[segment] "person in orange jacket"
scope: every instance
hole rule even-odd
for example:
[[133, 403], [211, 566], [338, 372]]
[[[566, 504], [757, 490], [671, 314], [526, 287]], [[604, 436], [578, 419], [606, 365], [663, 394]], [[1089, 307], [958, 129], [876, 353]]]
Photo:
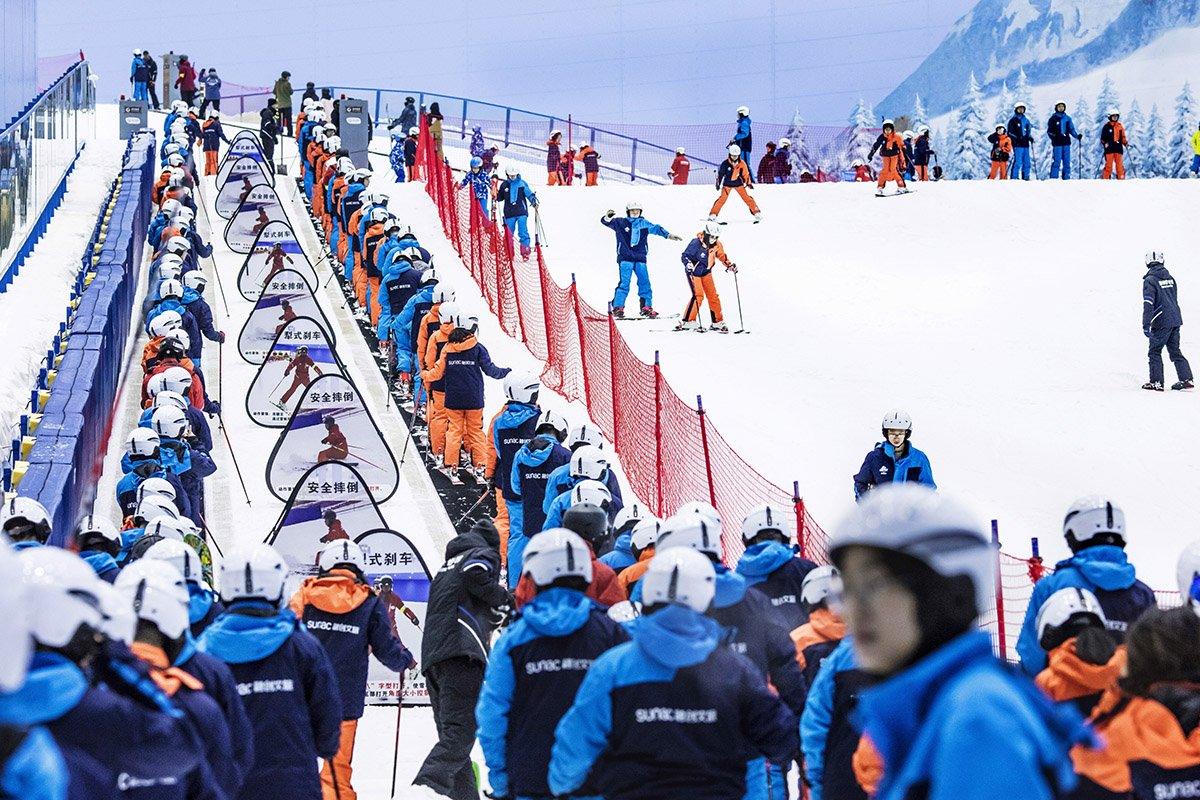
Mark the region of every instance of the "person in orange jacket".
[[585, 186], [596, 186], [598, 181], [599, 169], [599, 161], [600, 157], [597, 151], [589, 144], [584, 143], [579, 149], [575, 157], [579, 161], [583, 162], [585, 175]]
[[826, 565], [812, 569], [801, 583], [801, 601], [809, 610], [808, 621], [790, 633], [796, 649], [796, 659], [806, 679], [806, 685], [811, 686], [824, 659], [835, 649], [847, 633], [842, 618], [830, 608], [829, 601], [834, 582], [839, 577], [836, 568]]
[[328, 415], [323, 418], [323, 423], [326, 429], [326, 436], [319, 443], [328, 445], [326, 449], [319, 452], [317, 456], [318, 463], [335, 460], [344, 461], [349, 455], [349, 448], [347, 439], [332, 415]]
[[1058, 590], [1048, 598], [1039, 611], [1037, 619], [1040, 646], [1048, 652], [1048, 665], [1036, 677], [1036, 684], [1056, 702], [1073, 702], [1083, 716], [1090, 716], [1105, 691], [1115, 686], [1125, 664], [1125, 648], [1115, 643], [1106, 628], [1107, 624], [1103, 610], [1094, 594], [1086, 589], [1071, 587]]
[[669, 170], [668, 175], [671, 179], [673, 185], [687, 185], [690, 171], [690, 162], [687, 158], [685, 148], [680, 147], [675, 150], [676, 154]]
[[1103, 145], [1105, 157], [1105, 164], [1102, 175], [1103, 179], [1110, 179], [1115, 172], [1116, 179], [1121, 180], [1125, 179], [1124, 156], [1125, 149], [1128, 144], [1125, 128], [1119, 120], [1120, 114], [1116, 108], [1110, 108], [1107, 113], [1108, 121], [1103, 127], [1101, 133], [1101, 141]]
[[908, 192], [903, 176], [903, 172], [906, 167], [903, 138], [896, 133], [894, 121], [889, 119], [884, 121], [881, 133], [871, 148], [867, 160], [873, 159], [876, 152], [880, 152], [883, 159], [883, 165], [877, 181], [877, 195], [883, 196], [886, 185], [889, 181], [896, 181], [900, 193]]
[[1070, 754], [1081, 783], [1072, 797], [1089, 798], [1131, 797], [1140, 800], [1192, 797], [1200, 775], [1200, 695], [1200, 618], [1189, 605], [1166, 610], [1150, 608], [1131, 626], [1126, 640], [1127, 665], [1117, 685], [1105, 692], [1090, 721], [1106, 746], [1091, 750], [1078, 745]]
[[[444, 456], [446, 437], [449, 422], [445, 410], [445, 394], [443, 380], [439, 380], [426, 383], [428, 394], [426, 419], [429, 433], [430, 452], [438, 459]], [[447, 300], [439, 306], [437, 319], [438, 327], [429, 334], [423, 350], [421, 369], [432, 370], [437, 364], [443, 350], [455, 328], [455, 319], [459, 310], [455, 302]]]
[[562, 151], [561, 147], [562, 133], [556, 130], [552, 132], [546, 143], [547, 151], [547, 186], [563, 185], [561, 172], [562, 164]]
[[1012, 157], [1013, 149], [1012, 143], [1004, 125], [998, 124], [993, 133], [988, 136], [988, 140], [991, 145], [991, 165], [988, 180], [1008, 180], [1008, 163]]
[[721, 192], [710, 211], [709, 220], [715, 220], [729, 197], [731, 191], [736, 191], [745, 203], [752, 214], [756, 223], [761, 220], [761, 211], [747, 189], [753, 188], [753, 180], [750, 170], [741, 156], [741, 147], [732, 143], [728, 148], [728, 156], [719, 167], [715, 187]]
[[693, 292], [681, 321], [674, 330], [701, 330], [702, 326], [698, 319], [701, 306], [706, 298], [709, 304], [713, 330], [727, 334], [728, 328], [724, 321], [721, 303], [711, 272], [718, 261], [725, 265], [726, 271], [737, 272], [736, 264], [729, 260], [719, 239], [721, 226], [715, 222], [709, 222], [684, 251], [681, 258]]
[[618, 583], [627, 596], [633, 596], [633, 588], [644, 576], [656, 552], [656, 541], [661, 528], [661, 522], [653, 518], [646, 518], [638, 522], [631, 533], [630, 544], [632, 554], [637, 559], [635, 563], [620, 571], [617, 576]]

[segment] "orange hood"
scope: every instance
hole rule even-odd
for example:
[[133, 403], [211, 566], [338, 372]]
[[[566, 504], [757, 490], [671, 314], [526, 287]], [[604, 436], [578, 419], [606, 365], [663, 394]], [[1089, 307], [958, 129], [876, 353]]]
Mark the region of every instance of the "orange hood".
[[363, 604], [372, 593], [370, 587], [358, 580], [357, 576], [351, 571], [342, 569], [335, 569], [323, 576], [306, 579], [288, 604], [297, 617], [302, 617], [305, 606], [311, 605], [327, 613], [345, 614], [354, 610]]
[[1075, 638], [1071, 638], [1049, 653], [1047, 667], [1036, 677], [1036, 683], [1056, 701], [1065, 701], [1101, 692], [1114, 686], [1124, 666], [1126, 655], [1124, 647], [1119, 647], [1107, 663], [1098, 665], [1084, 661], [1077, 653]]
[[168, 658], [162, 649], [146, 643], [136, 641], [130, 644], [130, 650], [140, 659], [151, 667], [150, 672], [151, 677], [159, 688], [167, 695], [173, 697], [179, 689], [185, 687], [193, 691], [203, 691], [204, 687], [203, 683], [185, 671], [171, 666]]

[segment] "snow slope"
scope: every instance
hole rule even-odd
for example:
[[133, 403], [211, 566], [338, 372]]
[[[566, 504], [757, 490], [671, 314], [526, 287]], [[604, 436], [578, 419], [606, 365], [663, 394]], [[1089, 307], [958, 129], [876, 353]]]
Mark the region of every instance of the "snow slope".
[[[915, 420], [915, 443], [930, 455], [939, 486], [971, 498], [983, 512], [999, 520], [1001, 537], [1010, 553], [1027, 554], [1030, 536], [1039, 536], [1046, 557], [1062, 557], [1061, 514], [1076, 495], [1109, 491], [1128, 511], [1133, 557], [1156, 587], [1171, 588], [1176, 549], [1193, 534], [1180, 526], [1193, 515], [1191, 488], [1200, 480], [1200, 464], [1189, 444], [1200, 432], [1196, 394], [1151, 395], [1138, 388], [1145, 379], [1145, 340], [1140, 331], [1142, 254], [1150, 248], [1166, 250], [1189, 319], [1200, 274], [1188, 222], [1194, 191], [1187, 182], [1143, 181], [1119, 183], [924, 183], [913, 196], [878, 200], [862, 185], [768, 186], [755, 190], [766, 220], [755, 226], [736, 197], [726, 208], [725, 248], [738, 265], [748, 336], [665, 332], [671, 323], [624, 323], [621, 329], [644, 360], [660, 349], [665, 376], [683, 398], [702, 393], [709, 419], [749, 461], [781, 485], [796, 478], [814, 515], [829, 526], [853, 503], [851, 477], [879, 436], [879, 420], [890, 408], [906, 408]], [[598, 220], [608, 207], [622, 211], [631, 189], [608, 185], [593, 189], [542, 189], [548, 263], [561, 283], [574, 271], [587, 301], [602, 308], [615, 285], [613, 236]], [[636, 187], [649, 219], [688, 238], [699, 230], [714, 194], [701, 187]], [[654, 238], [649, 262], [659, 311], [679, 311], [690, 294], [677, 256], [683, 245]], [[728, 319], [738, 322], [733, 282], [723, 271], [717, 278]], [[1183, 342], [1200, 359], [1187, 326]]]

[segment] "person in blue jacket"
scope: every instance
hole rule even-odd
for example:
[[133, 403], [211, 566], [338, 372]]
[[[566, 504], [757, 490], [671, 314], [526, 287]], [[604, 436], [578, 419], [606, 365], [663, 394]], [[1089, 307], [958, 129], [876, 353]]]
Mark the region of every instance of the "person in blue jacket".
[[853, 767], [853, 756], [859, 745], [862, 731], [855, 720], [855, 712], [862, 692], [876, 681], [857, 666], [851, 637], [847, 636], [822, 662], [807, 695], [805, 707], [800, 722], [800, 735], [809, 800], [867, 800], [868, 796], [857, 780]]
[[619, 279], [611, 304], [614, 317], [623, 318], [625, 314], [625, 306], [633, 275], [637, 276], [639, 303], [642, 316], [652, 318], [659, 316], [653, 308], [653, 293], [647, 267], [649, 236], [656, 235], [675, 241], [682, 241], [681, 237], [671, 234], [668, 230], [645, 219], [640, 202], [630, 201], [626, 206], [627, 217], [616, 217], [615, 210], [609, 209], [601, 219], [601, 223], [613, 231], [616, 238]]
[[100, 579], [110, 584], [114, 582], [120, 570], [116, 558], [121, 548], [121, 536], [116, 526], [108, 520], [94, 515], [85, 515], [76, 527], [74, 540], [80, 556], [93, 570]]
[[1076, 128], [1072, 119], [1067, 113], [1066, 103], [1060, 102], [1055, 105], [1055, 113], [1049, 117], [1047, 124], [1047, 135], [1052, 146], [1052, 161], [1050, 177], [1055, 180], [1060, 177], [1064, 180], [1069, 180], [1071, 176], [1071, 139], [1082, 141], [1082, 136]]
[[479, 209], [484, 220], [490, 220], [491, 190], [491, 176], [482, 170], [483, 163], [482, 158], [476, 156], [471, 158], [469, 165], [469, 170], [460, 182], [460, 187], [470, 187]]
[[389, 151], [389, 165], [393, 171], [396, 183], [404, 183], [406, 178], [405, 167], [405, 150], [407, 137], [405, 131], [392, 129], [391, 134], [391, 147]]
[[389, 337], [396, 351], [398, 372], [412, 374], [412, 397], [416, 405], [423, 406], [425, 401], [420, 361], [416, 353], [420, 322], [433, 306], [433, 295], [439, 283], [437, 271], [433, 269], [426, 269], [419, 273], [417, 290], [409, 296], [400, 313], [392, 321]]
[[176, 392], [164, 389], [156, 389], [153, 379], [148, 388], [152, 397], [152, 405], [143, 411], [138, 422], [139, 427], [150, 428], [153, 414], [157, 408], [168, 405], [184, 410], [189, 427], [188, 445], [194, 451], [199, 450], [205, 453], [210, 453], [213, 445], [211, 428], [204, 412], [191, 406], [189, 400]]
[[783, 702], [771, 692], [752, 663], [722, 644], [723, 634], [717, 622], [705, 615], [717, 590], [715, 572], [708, 559], [688, 548], [673, 548], [655, 556], [642, 580], [644, 611], [628, 628], [633, 640], [614, 647], [592, 662], [570, 708], [556, 727], [548, 777], [551, 795], [569, 795], [580, 790], [592, 776], [596, 792], [608, 800], [660, 800], [664, 798], [714, 798], [740, 800], [746, 793], [746, 763], [764, 757], [783, 764], [798, 750], [796, 719]]
[[1106, 627], [1116, 643], [1121, 644], [1130, 625], [1148, 609], [1156, 605], [1155, 592], [1137, 578], [1136, 571], [1126, 556], [1126, 525], [1124, 511], [1109, 499], [1098, 495], [1084, 497], [1075, 501], [1065, 515], [1062, 531], [1073, 556], [1056, 564], [1053, 573], [1045, 576], [1034, 585], [1017, 643], [1017, 651], [1023, 671], [1034, 677], [1047, 665], [1047, 657], [1038, 640], [1037, 617], [1042, 605], [1057, 591], [1064, 588], [1082, 588], [1091, 591], [1098, 599], [1105, 616]]
[[1020, 102], [1015, 105], [1013, 116], [1007, 122], [1007, 132], [1011, 140], [1013, 149], [1010, 165], [1010, 179], [1029, 180], [1031, 167], [1031, 147], [1033, 139], [1032, 126], [1026, 114], [1026, 105]]
[[161, 460], [160, 441], [158, 434], [148, 428], [139, 428], [131, 430], [121, 462], [122, 476], [116, 487], [117, 502], [123, 516], [133, 515], [139, 503], [138, 489], [145, 480], [154, 477], [161, 478], [171, 484], [176, 493], [174, 503], [185, 516], [190, 516], [191, 508], [182, 484], [176, 474], [165, 466]]
[[[222, 345], [225, 340], [225, 332], [214, 329], [212, 309], [202, 295], [207, 285], [207, 279], [200, 270], [193, 270], [186, 273], [183, 277], [184, 290], [181, 302], [193, 316], [196, 321], [198, 331], [204, 338]], [[203, 341], [198, 337], [191, 344], [191, 351], [188, 355], [196, 366], [200, 366], [203, 352]]]
[[496, 197], [503, 205], [503, 221], [508, 232], [507, 241], [508, 253], [512, 254], [512, 240], [514, 236], [519, 240], [521, 257], [527, 261], [531, 253], [531, 240], [528, 229], [528, 221], [529, 207], [538, 208], [538, 199], [528, 184], [521, 177], [517, 164], [510, 163], [505, 170], [506, 178], [497, 188]]
[[641, 503], [636, 501], [624, 506], [617, 514], [613, 522], [613, 546], [610, 551], [600, 556], [599, 560], [610, 567], [617, 573], [637, 562], [637, 557], [632, 548], [632, 533], [637, 524], [647, 517], [647, 511]]
[[510, 484], [520, 506], [519, 521], [514, 523], [510, 507], [510, 538], [518, 529], [527, 538], [543, 530], [545, 518], [544, 500], [547, 492], [547, 483], [551, 474], [559, 468], [569, 464], [571, 452], [562, 446], [568, 431], [566, 419], [556, 412], [547, 409], [539, 417], [533, 438], [514, 455], [510, 479]]
[[936, 489], [929, 460], [926, 455], [911, 444], [912, 418], [904, 411], [892, 411], [883, 419], [882, 430], [885, 439], [869, 452], [854, 479], [855, 498], [860, 500], [871, 490], [880, 485], [896, 482], [916, 482]]
[[155, 410], [151, 418], [151, 427], [159, 436], [159, 459], [167, 470], [177, 475], [187, 497], [187, 503], [196, 516], [203, 516], [204, 504], [204, 490], [203, 479], [215, 473], [216, 467], [209, 454], [198, 450], [193, 451], [187, 440], [188, 433], [186, 413], [172, 406], [165, 406]]
[[210, 589], [203, 584], [203, 570], [200, 559], [195, 550], [182, 542], [171, 539], [163, 539], [150, 546], [143, 555], [143, 559], [167, 561], [182, 575], [188, 595], [189, 634], [193, 637], [199, 636], [218, 617], [225, 611], [225, 607]]
[[[725, 644], [748, 659], [759, 673], [764, 687], [769, 681], [781, 700], [794, 714], [799, 715], [804, 708], [807, 686], [796, 659], [795, 646], [781, 619], [774, 613], [767, 597], [722, 563], [721, 527], [719, 521], [704, 514], [684, 511], [663, 522], [655, 546], [656, 558], [676, 548], [689, 548], [708, 558], [714, 564], [716, 594], [708, 615], [726, 631]], [[751, 759], [746, 766], [746, 800], [786, 800], [786, 769], [798, 752], [798, 746], [784, 759]], [[642, 578], [643, 603], [647, 586]]]
[[843, 612], [859, 667], [880, 680], [862, 694], [856, 715], [883, 762], [876, 800], [901, 800], [918, 796], [932, 800], [1042, 800], [1067, 794], [1077, 783], [1068, 751], [1075, 745], [1099, 746], [1072, 704], [1056, 706], [1028, 678], [1012, 670], [995, 656], [990, 634], [977, 628], [978, 617], [994, 602], [995, 549], [983, 525], [967, 507], [923, 485], [902, 484], [875, 489], [841, 522], [830, 542], [830, 555], [843, 580]]
[[[113, 797], [121, 776], [134, 776], [152, 786], [173, 786], [186, 781], [195, 770], [207, 771], [200, 742], [191, 724], [152, 680], [126, 646], [106, 638], [100, 603], [101, 583], [89, 566], [75, 555], [59, 547], [40, 547], [21, 552], [22, 586], [35, 651], [23, 684], [17, 689], [0, 695], [0, 723], [49, 733], [61, 754], [69, 775], [67, 798], [78, 800]], [[221, 797], [198, 792], [197, 797]]]
[[[188, 355], [193, 342], [201, 342], [199, 324], [195, 317], [183, 302], [184, 288], [182, 281], [170, 279], [160, 281], [158, 288], [158, 302], [152, 307], [147, 316], [147, 321], [151, 320], [166, 310], [171, 310], [179, 313], [182, 320], [182, 329], [188, 338], [183, 355]], [[148, 321], [146, 327], [148, 332]]]
[[133, 86], [132, 95], [133, 100], [149, 101], [148, 88], [150, 70], [146, 62], [143, 58], [141, 50], [134, 49], [130, 72], [130, 80]]
[[740, 106], [737, 110], [737, 127], [731, 143], [739, 146], [742, 152], [742, 157], [748, 160], [751, 154], [752, 146], [752, 139], [750, 111], [747, 106]]
[[[621, 626], [585, 594], [594, 574], [587, 543], [578, 535], [562, 528], [539, 533], [527, 548], [522, 570], [534, 583], [537, 595], [523, 606], [518, 617], [504, 631], [491, 653], [476, 709], [477, 736], [486, 764], [493, 797], [536, 798], [551, 796], [548, 774], [556, 724], [571, 706], [590, 666], [601, 654], [630, 639]], [[586, 784], [572, 793], [571, 797], [598, 796], [596, 789]]]
[[343, 708], [336, 675], [323, 647], [283, 604], [283, 590], [288, 568], [276, 551], [267, 544], [259, 544], [229, 553], [221, 563], [219, 585], [228, 609], [199, 637], [198, 648], [227, 662], [235, 676], [254, 730], [255, 761], [244, 782], [241, 797], [263, 800], [321, 800], [322, 794], [316, 760], [331, 760], [338, 752]]
[[1178, 300], [1176, 279], [1166, 270], [1163, 253], [1155, 251], [1146, 255], [1147, 272], [1143, 278], [1143, 332], [1149, 340], [1149, 361], [1150, 381], [1141, 388], [1162, 391], [1165, 381], [1162, 351], [1165, 346], [1177, 373], [1177, 382], [1171, 386], [1172, 390], [1187, 390], [1193, 388], [1193, 374], [1189, 363], [1180, 348], [1180, 329], [1183, 322]]
[[746, 547], [736, 566], [737, 573], [745, 579], [746, 583], [766, 595], [785, 629], [792, 632], [808, 621], [808, 610], [801, 598], [801, 591], [805, 577], [816, 567], [815, 562], [800, 556], [792, 541], [788, 521], [796, 516], [794, 510], [780, 508], [771, 504], [764, 504], [750, 511], [742, 523], [742, 540]]
[[[428, 262], [408, 253], [405, 249], [394, 247], [387, 249], [389, 242], [384, 242], [376, 253], [377, 263], [384, 264], [381, 280], [381, 308], [376, 331], [378, 341], [392, 341], [392, 333], [398, 319], [411, 298], [421, 288], [421, 277], [429, 268]], [[404, 370], [398, 362], [397, 370], [410, 373], [413, 365]]]
[[[554, 469], [547, 479], [543, 501], [543, 514], [548, 513], [555, 499], [570, 491], [581, 479], [572, 475], [570, 459], [568, 462]], [[572, 454], [585, 446], [592, 446], [603, 449], [603, 435], [595, 425], [585, 423], [572, 429], [566, 445]], [[614, 472], [609, 468], [602, 480], [608, 488], [614, 500], [620, 503], [620, 508], [624, 506], [621, 488]]]
[[507, 402], [489, 423], [489, 469], [495, 489], [497, 508], [497, 514], [494, 521], [500, 534], [503, 560], [508, 570], [510, 590], [514, 585], [521, 572], [521, 554], [529, 538], [525, 536], [521, 514], [521, 498], [512, 484], [513, 463], [516, 456], [535, 435], [541, 415], [538, 399], [541, 387], [540, 381], [532, 374], [523, 372], [510, 372], [503, 382]]
[[27, 800], [66, 800], [68, 787], [67, 767], [57, 746], [48, 732], [42, 727], [14, 723], [14, 719], [28, 711], [19, 704], [8, 705], [3, 698], [10, 693], [18, 693], [26, 681], [33, 647], [29, 624], [32, 610], [28, 607], [24, 597], [21, 562], [7, 542], [0, 541], [0, 607], [6, 611], [0, 621], [0, 639], [5, 645], [0, 651], [0, 738], [5, 744], [0, 753], [0, 790], [5, 796]]
[[388, 613], [388, 607], [366, 582], [367, 559], [361, 547], [347, 538], [327, 543], [318, 558], [319, 575], [305, 580], [288, 604], [310, 633], [322, 644], [337, 675], [342, 708], [341, 743], [335, 759], [322, 768], [321, 780], [326, 796], [355, 797], [351, 781], [354, 746], [359, 720], [363, 716], [369, 663], [372, 654], [389, 670], [400, 674], [415, 667], [416, 661], [393, 629]]

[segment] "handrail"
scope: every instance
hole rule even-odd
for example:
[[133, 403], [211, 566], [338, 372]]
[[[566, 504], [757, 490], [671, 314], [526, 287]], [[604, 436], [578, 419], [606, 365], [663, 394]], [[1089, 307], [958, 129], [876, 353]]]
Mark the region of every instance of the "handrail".
[[0, 138], [10, 131], [24, 123], [29, 116], [36, 108], [39, 102], [48, 94], [54, 90], [76, 71], [89, 65], [86, 60], [81, 60], [70, 67], [54, 81], [30, 100], [23, 111], [14, 117], [0, 129]]

